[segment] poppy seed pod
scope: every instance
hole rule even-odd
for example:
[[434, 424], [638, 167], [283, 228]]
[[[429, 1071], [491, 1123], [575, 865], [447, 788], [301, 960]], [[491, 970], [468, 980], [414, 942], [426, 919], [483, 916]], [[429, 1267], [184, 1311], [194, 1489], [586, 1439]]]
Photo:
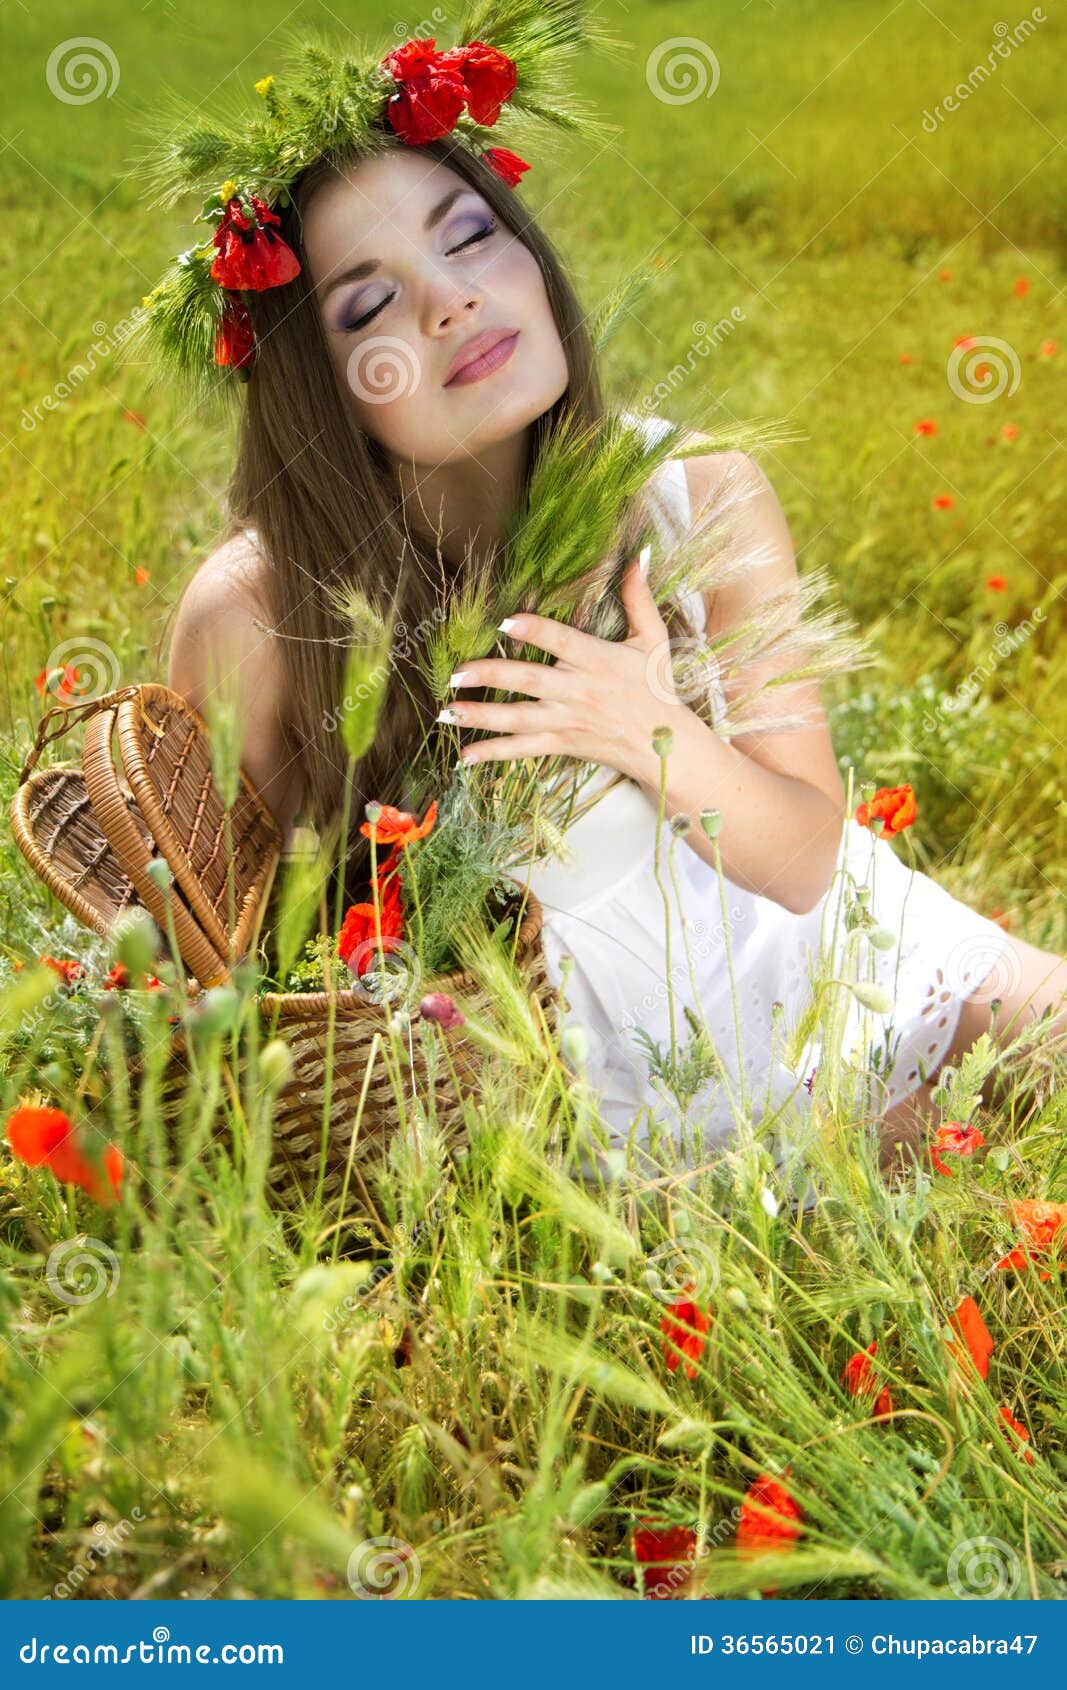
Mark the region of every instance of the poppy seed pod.
[[701, 810], [699, 817], [702, 829], [709, 839], [716, 839], [721, 829], [722, 813], [717, 809]]

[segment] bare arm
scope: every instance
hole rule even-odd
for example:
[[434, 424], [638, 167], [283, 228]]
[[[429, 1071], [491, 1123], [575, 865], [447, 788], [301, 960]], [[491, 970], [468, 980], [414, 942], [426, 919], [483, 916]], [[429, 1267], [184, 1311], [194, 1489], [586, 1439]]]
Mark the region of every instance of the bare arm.
[[[727, 743], [689, 708], [663, 712], [674, 730], [674, 745], [667, 761], [666, 815], [686, 814], [693, 824], [685, 839], [704, 860], [714, 864], [714, 850], [699, 824], [699, 810], [716, 807], [723, 814], [718, 842], [724, 875], [736, 884], [774, 900], [796, 914], [811, 910], [827, 891], [835, 865], [845, 813], [845, 796], [816, 680], [790, 686], [790, 707], [810, 715], [814, 725], [808, 728], [746, 733]], [[709, 630], [717, 634], [740, 622], [762, 598], [798, 585], [794, 549], [784, 514], [768, 479], [751, 458], [742, 466], [753, 478], [753, 496], [742, 506], [746, 545], [760, 548], [760, 562], [705, 599]], [[685, 460], [694, 507], [710, 497], [725, 468], [724, 456], [714, 454]], [[775, 672], [773, 660], [746, 665], [725, 687], [727, 699], [748, 691]], [[659, 760], [651, 749], [640, 785], [656, 802], [659, 796]]]
[[231, 698], [235, 701], [241, 743], [240, 760], [242, 769], [286, 833], [290, 830], [300, 808], [302, 777], [287, 729], [282, 681], [276, 641], [255, 624], [262, 614], [254, 583], [254, 568], [247, 541], [236, 539], [227, 542], [202, 565], [180, 601], [169, 653], [168, 684], [204, 716], [210, 727], [213, 714]]

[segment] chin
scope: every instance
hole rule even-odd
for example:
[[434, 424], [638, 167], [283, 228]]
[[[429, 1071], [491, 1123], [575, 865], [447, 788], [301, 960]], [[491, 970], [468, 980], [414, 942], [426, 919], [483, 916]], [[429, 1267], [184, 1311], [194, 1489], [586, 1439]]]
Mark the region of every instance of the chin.
[[555, 378], [548, 360], [544, 358], [531, 376], [525, 369], [516, 370], [512, 377], [509, 367], [499, 371], [498, 377], [455, 390], [446, 390], [449, 400], [462, 396], [454, 406], [452, 417], [453, 438], [461, 434], [465, 451], [481, 449], [511, 438], [536, 420], [554, 405], [566, 390], [569, 376], [560, 348], [561, 367]]

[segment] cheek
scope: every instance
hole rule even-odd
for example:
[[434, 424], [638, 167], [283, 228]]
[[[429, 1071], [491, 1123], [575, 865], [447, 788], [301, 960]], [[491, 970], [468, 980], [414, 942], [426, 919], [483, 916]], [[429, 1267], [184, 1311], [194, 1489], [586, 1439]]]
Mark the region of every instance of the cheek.
[[536, 351], [536, 362], [541, 378], [539, 385], [553, 389], [553, 399], [561, 383], [567, 380], [566, 357], [540, 269], [532, 253], [516, 241], [512, 278], [516, 308], [516, 320], [522, 323], [528, 344], [528, 353]]
[[485, 273], [490, 292], [514, 305], [521, 321], [528, 329], [547, 326], [554, 335], [556, 332], [543, 277], [534, 255], [517, 240], [508, 243], [491, 269]]
[[350, 394], [357, 411], [385, 412], [425, 391], [429, 373], [424, 369], [422, 355], [413, 337], [383, 331], [363, 334], [347, 351], [342, 343], [334, 357], [344, 391]]

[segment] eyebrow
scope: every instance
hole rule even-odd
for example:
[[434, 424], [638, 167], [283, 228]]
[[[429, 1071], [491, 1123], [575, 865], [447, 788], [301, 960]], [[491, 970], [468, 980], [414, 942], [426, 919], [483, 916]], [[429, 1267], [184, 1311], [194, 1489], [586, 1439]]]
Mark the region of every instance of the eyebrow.
[[[330, 280], [324, 291], [323, 296], [324, 301], [339, 287], [349, 282], [361, 279], [373, 273], [379, 266], [380, 260], [372, 259], [351, 266]], [[445, 216], [452, 205], [462, 194], [473, 191], [465, 185], [450, 190], [430, 211], [423, 226], [425, 232], [430, 231]]]

